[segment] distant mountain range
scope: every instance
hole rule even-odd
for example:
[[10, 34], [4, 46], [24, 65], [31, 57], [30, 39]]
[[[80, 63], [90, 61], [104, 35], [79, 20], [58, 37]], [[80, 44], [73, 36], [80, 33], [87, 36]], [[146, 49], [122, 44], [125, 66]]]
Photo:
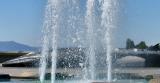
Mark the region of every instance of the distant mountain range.
[[6, 52], [11, 51], [37, 51], [40, 49], [38, 47], [34, 47], [23, 44], [18, 43], [13, 41], [0, 41], [0, 51], [4, 51], [2, 52], [6, 51], [4, 52], [8, 51]]

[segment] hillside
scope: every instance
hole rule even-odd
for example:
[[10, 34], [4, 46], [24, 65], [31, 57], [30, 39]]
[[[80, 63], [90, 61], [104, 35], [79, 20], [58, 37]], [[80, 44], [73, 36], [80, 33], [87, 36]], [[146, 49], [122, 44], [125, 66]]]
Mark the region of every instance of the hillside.
[[23, 44], [22, 44], [12, 41], [0, 41], [0, 51], [6, 52], [7, 50], [7, 52], [10, 51], [38, 51], [38, 49], [39, 48], [30, 46]]

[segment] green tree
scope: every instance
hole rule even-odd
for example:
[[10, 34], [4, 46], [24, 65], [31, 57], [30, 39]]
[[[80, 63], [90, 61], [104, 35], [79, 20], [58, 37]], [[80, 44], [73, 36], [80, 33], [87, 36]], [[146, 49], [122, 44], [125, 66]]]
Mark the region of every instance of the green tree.
[[139, 49], [144, 49], [148, 48], [148, 47], [144, 41], [141, 42], [135, 47]]
[[127, 49], [131, 49], [135, 48], [134, 40], [133, 42], [131, 39], [127, 39], [126, 43], [126, 47]]

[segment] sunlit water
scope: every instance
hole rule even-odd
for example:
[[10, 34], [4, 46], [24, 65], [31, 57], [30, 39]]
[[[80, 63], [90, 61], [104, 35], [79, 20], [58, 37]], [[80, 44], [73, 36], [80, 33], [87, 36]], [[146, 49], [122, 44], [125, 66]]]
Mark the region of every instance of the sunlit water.
[[86, 71], [85, 74], [85, 79], [95, 80], [96, 79], [95, 76], [96, 78], [95, 73], [96, 75], [95, 70], [96, 59], [95, 52], [95, 45], [93, 44], [95, 44], [94, 40], [95, 42], [94, 31], [94, 24], [95, 20], [94, 11], [94, 4], [95, 4], [94, 0], [88, 0], [87, 3], [87, 7], [86, 18], [87, 32], [87, 38], [88, 42], [87, 43], [88, 47], [86, 55], [87, 58], [86, 63], [88, 60], [89, 64], [89, 68], [84, 71]]
[[[43, 83], [46, 71], [47, 65], [47, 63], [50, 56], [51, 58], [52, 65], [51, 70], [52, 68], [51, 73], [51, 83], [54, 83], [55, 79], [56, 64], [57, 54], [57, 41], [58, 33], [57, 33], [59, 26], [59, 6], [60, 8], [59, 3], [60, 3], [59, 0], [48, 0], [48, 2], [46, 8], [44, 26], [44, 38], [43, 40], [44, 42], [42, 50], [42, 57], [40, 63], [41, 61], [40, 74], [40, 81]], [[51, 54], [49, 54], [49, 51], [52, 50]]]
[[[68, 40], [72, 39], [69, 42], [77, 46], [75, 47], [81, 48], [83, 47], [87, 49], [85, 55], [86, 53], [86, 58], [84, 62], [82, 64], [82, 68], [84, 68], [83, 80], [97, 80], [96, 69], [96, 65], [99, 60], [95, 59], [98, 57], [102, 57], [100, 56], [96, 56], [96, 51], [98, 48], [97, 46], [100, 44], [105, 53], [105, 56], [103, 56], [105, 60], [103, 64], [104, 64], [107, 69], [107, 75], [106, 80], [110, 82], [111, 80], [112, 82], [112, 59], [111, 55], [112, 51], [112, 44], [111, 46], [112, 38], [112, 31], [115, 26], [115, 22], [116, 16], [115, 18], [116, 11], [115, 9], [117, 1], [115, 0], [97, 0], [99, 1], [93, 0], [87, 0], [85, 5], [81, 8], [86, 7], [86, 10], [83, 10], [83, 12], [79, 12], [82, 10], [78, 7], [80, 7], [80, 1], [78, 0], [48, 0], [46, 7], [44, 26], [44, 36], [43, 40], [44, 42], [42, 51], [42, 55], [40, 63], [41, 63], [40, 72], [40, 81], [43, 83], [47, 66], [48, 60], [50, 60], [52, 64], [51, 65], [51, 83], [55, 83], [56, 66], [57, 62], [57, 51], [59, 43], [59, 42], [64, 40], [65, 39], [60, 40], [62, 36], [59, 35], [61, 34], [66, 36]], [[98, 38], [101, 40], [103, 42], [98, 42], [97, 37], [100, 36], [96, 34], [100, 34], [103, 36]], [[80, 32], [84, 32], [85, 36], [83, 38], [85, 39], [81, 39], [81, 35]], [[70, 34], [68, 38], [66, 34], [63, 34], [68, 31], [66, 30], [70, 30], [68, 34]], [[101, 13], [99, 14], [95, 14], [99, 11]], [[82, 19], [80, 17], [84, 18], [82, 21], [78, 19]], [[96, 9], [96, 8], [100, 9], [97, 12]], [[64, 45], [68, 44], [66, 41]], [[95, 45], [97, 41], [99, 44]], [[84, 40], [83, 44], [80, 43]], [[82, 29], [81, 28], [87, 28], [85, 29], [80, 30]], [[96, 6], [99, 4], [101, 6]], [[80, 26], [82, 24], [85, 26]], [[86, 14], [81, 14], [81, 13], [85, 13]], [[74, 32], [75, 30], [75, 34], [73, 34]], [[98, 17], [99, 21], [97, 19]], [[63, 31], [63, 33], [60, 32]], [[99, 22], [100, 24], [97, 23]], [[79, 51], [81, 50], [80, 48]]]
[[112, 70], [112, 55], [111, 57], [112, 49], [112, 43], [111, 45], [112, 39], [111, 41], [112, 35], [112, 29], [115, 28], [115, 22], [116, 16], [115, 18], [116, 12], [114, 11], [116, 11], [115, 7], [117, 6], [117, 0], [101, 0], [102, 4], [101, 8], [102, 12], [101, 19], [102, 19], [101, 24], [101, 26], [105, 28], [104, 41], [106, 45], [105, 47], [106, 49], [106, 53], [107, 59], [106, 59], [108, 71], [107, 79], [109, 82], [112, 81], [112, 72], [111, 74]]

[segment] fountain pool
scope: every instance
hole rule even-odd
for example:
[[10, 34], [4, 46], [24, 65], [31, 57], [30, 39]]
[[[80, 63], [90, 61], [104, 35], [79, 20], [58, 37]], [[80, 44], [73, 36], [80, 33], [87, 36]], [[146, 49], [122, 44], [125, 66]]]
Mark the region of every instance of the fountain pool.
[[[55, 81], [55, 83], [93, 83], [89, 81], [75, 80], [64, 80], [62, 81]], [[147, 81], [143, 80], [119, 80], [121, 81], [113, 82], [114, 83], [149, 83]], [[40, 83], [40, 81], [17, 81], [19, 82], [15, 81], [11, 81], [13, 82], [3, 82], [6, 83]], [[52, 81], [44, 81], [44, 83], [49, 83]], [[100, 82], [102, 82], [101, 80]]]
[[[100, 67], [97, 66], [101, 66], [101, 68], [106, 68], [107, 75], [105, 76], [104, 74], [103, 78], [106, 78], [106, 81], [111, 82], [112, 80], [112, 55], [111, 57], [112, 49], [112, 32], [113, 28], [115, 28], [117, 10], [118, 8], [117, 3], [119, 2], [116, 0], [87, 0], [83, 1], [75, 0], [48, 0], [46, 8], [46, 12], [44, 24], [44, 36], [43, 40], [44, 42], [42, 52], [40, 71], [40, 81], [43, 83], [45, 79], [45, 74], [47, 66], [48, 61], [52, 62], [51, 63], [51, 83], [55, 83], [57, 65], [58, 53], [58, 49], [60, 46], [65, 47], [66, 44], [68, 48], [72, 47], [76, 47], [79, 48], [78, 51], [82, 51], [82, 48], [84, 48], [85, 57], [81, 57], [86, 59], [81, 59], [81, 63], [79, 63], [83, 71], [83, 75], [80, 80], [96, 80], [99, 78], [97, 72]], [[77, 56], [79, 55], [73, 54], [74, 56], [66, 58], [69, 60], [74, 60], [70, 58], [72, 58]], [[68, 64], [68, 68], [73, 67], [71, 64], [77, 63], [73, 62], [72, 62]], [[63, 64], [67, 64], [66, 60]], [[59, 42], [63, 41], [63, 44]], [[99, 58], [103, 57], [103, 60]], [[67, 51], [69, 52], [67, 54], [71, 51]]]
[[[113, 82], [112, 71], [113, 70], [112, 65], [112, 49], [113, 51], [112, 42], [112, 36], [113, 38], [112, 32], [114, 28], [116, 28], [117, 15], [118, 5], [118, 0], [82, 0], [84, 1], [76, 0], [48, 0], [46, 7], [46, 11], [44, 25], [44, 36], [43, 40], [44, 42], [42, 50], [42, 55], [40, 63], [41, 63], [40, 70], [40, 81], [41, 83], [45, 83], [45, 77], [46, 69], [48, 68], [48, 64], [50, 61], [51, 75], [51, 81], [48, 81], [48, 83], [91, 83], [91, 82], [87, 80], [97, 80], [102, 78], [104, 79], [99, 81], [109, 82]], [[83, 80], [81, 81], [73, 81], [75, 80], [67, 81], [56, 81], [56, 71], [58, 66], [59, 68], [58, 61], [61, 53], [58, 52], [58, 48], [66, 47], [67, 49], [72, 48], [78, 48], [76, 54], [72, 53], [73, 50], [65, 50], [63, 51], [67, 54], [62, 55], [65, 60], [60, 59], [63, 63], [61, 67], [65, 69], [66, 68], [73, 68], [80, 67], [82, 70], [80, 80]], [[131, 82], [138, 83], [145, 83], [145, 81], [141, 80], [138, 81], [134, 80], [125, 80], [123, 81], [117, 81], [114, 83], [133, 83]], [[82, 51], [82, 49], [84, 53], [84, 57], [79, 56], [81, 55], [76, 55], [78, 52]], [[104, 69], [105, 74], [100, 75], [99, 73], [99, 69]], [[79, 57], [74, 60], [73, 57]], [[70, 57], [69, 56], [69, 55], [73, 55], [75, 56]], [[77, 64], [77, 67], [72, 65]], [[67, 55], [68, 57], [66, 58], [65, 58]], [[76, 63], [79, 62], [78, 64]]]

